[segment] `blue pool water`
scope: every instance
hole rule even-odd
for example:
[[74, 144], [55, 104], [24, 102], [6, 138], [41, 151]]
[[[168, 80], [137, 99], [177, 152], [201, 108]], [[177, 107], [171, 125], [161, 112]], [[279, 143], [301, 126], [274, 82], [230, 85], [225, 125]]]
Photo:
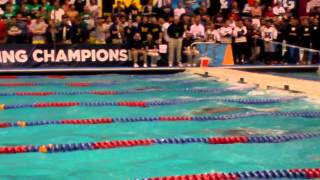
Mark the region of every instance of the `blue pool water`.
[[[320, 166], [320, 147], [318, 138], [275, 144], [246, 144], [224, 145], [193, 144], [181, 145], [159, 145], [117, 149], [48, 154], [34, 153], [6, 155], [0, 155], [0, 179], [132, 179], [140, 177], [148, 177], [212, 172], [218, 171], [227, 172], [286, 168], [311, 168]], [[0, 129], [0, 146], [15, 145], [32, 145], [104, 141], [155, 138], [226, 136], [226, 130], [242, 128], [249, 128], [257, 131], [262, 130], [291, 133], [314, 131], [320, 131], [319, 118], [306, 118], [259, 116], [226, 121], [192, 122], [148, 122], [74, 126], [68, 125]], [[44, 77], [9, 79], [1, 79], [0, 83], [11, 82], [105, 82], [113, 81], [120, 83], [104, 87], [78, 87], [56, 86], [14, 87], [0, 87], [0, 92], [35, 91], [80, 91], [109, 90], [122, 91], [148, 87], [165, 89], [166, 91], [129, 94], [109, 96], [93, 95], [55, 96], [36, 97], [32, 96], [0, 96], [0, 103], [5, 104], [48, 102], [83, 101], [148, 101], [178, 98], [236, 97], [240, 98], [257, 97], [275, 97], [274, 92], [263, 92], [255, 90], [228, 92], [216, 94], [184, 92], [179, 90], [187, 88], [226, 88], [232, 85], [218, 82], [211, 78], [204, 78], [193, 75], [183, 74], [176, 75], [152, 76], [107, 75], [87, 76], [71, 76], [65, 79], [49, 79]], [[208, 101], [167, 106], [157, 106], [148, 108], [107, 106], [103, 107], [34, 108], [15, 109], [0, 111], [0, 122], [75, 119], [109, 117], [173, 116], [178, 115], [192, 116], [192, 112], [205, 107], [224, 107], [228, 106], [246, 108], [278, 108], [282, 111], [319, 111], [320, 105], [304, 99], [300, 99], [283, 103], [264, 105], [243, 105], [232, 103]], [[251, 110], [244, 109], [235, 112], [246, 112]]]

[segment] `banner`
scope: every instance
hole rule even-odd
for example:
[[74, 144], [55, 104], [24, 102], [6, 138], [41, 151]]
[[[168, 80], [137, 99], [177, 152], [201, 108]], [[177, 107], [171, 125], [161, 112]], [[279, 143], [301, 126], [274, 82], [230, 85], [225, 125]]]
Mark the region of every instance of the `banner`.
[[16, 44], [14, 45], [1, 45], [0, 56], [0, 68], [19, 68], [54, 67], [95, 67], [128, 66], [133, 63], [129, 63], [129, 55], [128, 50], [125, 46], [103, 45], [89, 45], [85, 44], [71, 45], [59, 45], [55, 44], [45, 45], [24, 45]]

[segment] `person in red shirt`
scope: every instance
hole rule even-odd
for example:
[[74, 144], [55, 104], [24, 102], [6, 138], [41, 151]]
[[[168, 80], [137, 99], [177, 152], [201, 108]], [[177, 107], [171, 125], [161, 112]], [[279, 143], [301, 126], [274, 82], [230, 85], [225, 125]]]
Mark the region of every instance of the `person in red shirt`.
[[6, 34], [7, 32], [6, 23], [2, 18], [0, 15], [0, 44], [4, 44], [6, 41]]

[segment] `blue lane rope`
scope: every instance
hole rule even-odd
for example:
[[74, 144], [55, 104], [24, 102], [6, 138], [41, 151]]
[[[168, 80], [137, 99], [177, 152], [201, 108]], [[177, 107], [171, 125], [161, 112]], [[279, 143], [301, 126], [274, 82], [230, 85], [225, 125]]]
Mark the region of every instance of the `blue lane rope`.
[[[0, 110], [14, 109], [23, 108], [30, 108], [49, 107], [58, 107], [81, 106], [93, 107], [104, 106], [127, 106], [138, 107], [165, 106], [181, 104], [192, 103], [208, 101], [218, 101], [230, 103], [251, 104], [261, 105], [264, 104], [270, 104], [277, 103], [286, 102], [294, 100], [301, 98], [302, 97], [294, 97], [272, 98], [235, 98], [222, 98], [218, 97], [216, 98], [205, 98], [183, 99], [173, 99], [158, 101], [145, 101], [147, 102], [141, 101], [137, 106], [136, 103], [138, 102], [125, 102], [128, 105], [123, 105], [124, 102], [100, 102], [102, 101], [92, 102], [54, 102], [36, 103], [14, 104], [0, 104]], [[39, 104], [45, 104], [44, 106], [39, 106]], [[51, 104], [50, 106], [46, 104]]]
[[316, 138], [320, 137], [320, 132], [308, 132], [306, 133], [299, 133], [283, 135], [273, 136], [237, 136], [217, 137], [197, 138], [193, 137], [187, 138], [157, 138], [153, 139], [131, 140], [106, 141], [102, 142], [80, 143], [74, 143], [42, 145], [31, 145], [9, 146], [4, 146], [0, 147], [0, 154], [28, 153], [33, 152], [49, 153], [68, 152], [73, 151], [94, 150], [116, 148], [130, 147], [141, 146], [160, 145], [167, 144], [177, 144], [202, 143], [214, 145], [221, 144], [225, 145], [228, 144], [236, 144], [240, 143], [242, 144], [265, 143], [279, 143]]
[[46, 125], [83, 125], [98, 124], [121, 123], [149, 122], [166, 121], [197, 121], [201, 122], [212, 121], [220, 121], [233, 120], [243, 118], [259, 116], [274, 116], [276, 117], [281, 116], [292, 117], [315, 118], [320, 118], [320, 112], [259, 112], [251, 111], [253, 112], [238, 113], [225, 115], [191, 116], [171, 116], [149, 117], [126, 117], [104, 118], [77, 119], [65, 120], [50, 120], [34, 121], [30, 122], [26, 121], [10, 122], [0, 122], [0, 128], [21, 127], [43, 126]]

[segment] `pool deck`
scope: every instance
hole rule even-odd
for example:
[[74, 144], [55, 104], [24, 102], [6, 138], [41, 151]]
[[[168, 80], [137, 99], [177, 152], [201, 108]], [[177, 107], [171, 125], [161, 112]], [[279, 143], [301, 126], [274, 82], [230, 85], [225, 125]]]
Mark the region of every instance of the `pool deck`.
[[203, 74], [208, 71], [208, 75], [217, 78], [217, 80], [225, 82], [240, 83], [241, 79], [246, 83], [252, 85], [258, 85], [260, 89], [267, 89], [271, 88], [280, 89], [285, 89], [285, 86], [288, 86], [290, 91], [300, 92], [310, 98], [314, 98], [319, 99], [320, 97], [320, 82], [306, 80], [284, 77], [274, 75], [250, 72], [226, 68], [188, 68], [187, 72], [195, 74]]

